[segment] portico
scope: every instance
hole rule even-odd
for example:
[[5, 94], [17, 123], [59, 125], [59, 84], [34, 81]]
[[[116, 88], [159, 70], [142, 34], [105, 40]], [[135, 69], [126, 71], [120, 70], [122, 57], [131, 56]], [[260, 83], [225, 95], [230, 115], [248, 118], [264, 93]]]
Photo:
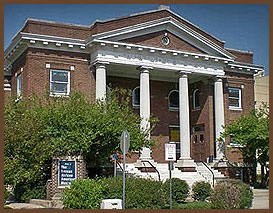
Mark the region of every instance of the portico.
[[[151, 114], [151, 107], [150, 80], [174, 82], [178, 83], [179, 97], [179, 112], [180, 148], [180, 156], [175, 167], [186, 168], [193, 172], [195, 164], [191, 156], [191, 131], [189, 101], [189, 82], [193, 83], [201, 78], [210, 79], [214, 79], [214, 100], [215, 122], [215, 134], [218, 138], [224, 124], [224, 100], [223, 87], [224, 67], [227, 62], [225, 58], [175, 51], [177, 52], [170, 51], [166, 49], [152, 48], [145, 48], [145, 46], [124, 44], [117, 42], [112, 42], [96, 41], [92, 46], [92, 51], [91, 55], [95, 69], [96, 75], [96, 98], [103, 100], [105, 97], [107, 76], [123, 77], [128, 78], [139, 79], [140, 93], [140, 103], [139, 112], [142, 119], [140, 127], [143, 131], [150, 127], [149, 119]], [[150, 148], [144, 147], [140, 152], [139, 160], [148, 160], [156, 164], [152, 158], [152, 152]], [[224, 152], [220, 143], [215, 141], [216, 151], [215, 159], [220, 159], [224, 157]]]

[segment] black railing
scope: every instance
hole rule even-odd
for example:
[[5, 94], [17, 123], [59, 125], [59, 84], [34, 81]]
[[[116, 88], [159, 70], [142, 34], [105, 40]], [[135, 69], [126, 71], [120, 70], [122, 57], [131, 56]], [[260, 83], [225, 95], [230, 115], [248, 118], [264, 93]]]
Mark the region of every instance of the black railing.
[[212, 180], [213, 178], [212, 183], [213, 187], [214, 187], [215, 177], [213, 171], [212, 172], [211, 168], [209, 168], [205, 162], [201, 161], [204, 166], [212, 173]]
[[[143, 163], [146, 162], [150, 164], [152, 168], [154, 168], [158, 175], [159, 182], [160, 181], [161, 181], [160, 177], [160, 173], [159, 172], [156, 168], [150, 161], [146, 160], [142, 160]], [[144, 165], [145, 167], [145, 164]]]

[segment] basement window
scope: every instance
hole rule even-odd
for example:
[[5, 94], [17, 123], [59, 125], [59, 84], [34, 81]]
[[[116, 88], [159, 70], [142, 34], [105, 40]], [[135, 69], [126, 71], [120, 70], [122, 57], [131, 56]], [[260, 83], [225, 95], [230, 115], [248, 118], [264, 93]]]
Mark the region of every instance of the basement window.
[[50, 73], [50, 95], [55, 96], [68, 96], [70, 93], [70, 72], [65, 70], [51, 70]]

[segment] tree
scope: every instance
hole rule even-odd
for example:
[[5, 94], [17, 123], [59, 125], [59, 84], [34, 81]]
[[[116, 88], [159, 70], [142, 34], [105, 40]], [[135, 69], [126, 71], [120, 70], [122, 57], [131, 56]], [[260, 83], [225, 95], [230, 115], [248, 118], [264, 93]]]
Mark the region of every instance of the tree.
[[242, 153], [244, 157], [246, 162], [255, 164], [260, 162], [262, 170], [261, 172], [262, 178], [261, 184], [264, 186], [266, 185], [269, 174], [269, 163], [268, 165], [269, 159], [269, 107], [264, 104], [258, 109], [252, 110], [249, 114], [243, 115], [237, 120], [234, 121], [224, 127], [224, 133], [222, 133], [220, 140], [221, 140], [230, 136], [233, 138], [236, 144], [242, 145]]
[[142, 146], [151, 147], [155, 142], [151, 140], [147, 140], [147, 135], [151, 132], [157, 119], [151, 118], [151, 128], [144, 131], [140, 131], [140, 124], [141, 118], [131, 109], [129, 91], [125, 90], [112, 89], [108, 92], [107, 97], [105, 102], [93, 101], [85, 97], [79, 93], [73, 93], [70, 97], [54, 98], [48, 96], [42, 97], [32, 96], [27, 98], [23, 98], [17, 103], [12, 98], [5, 107], [4, 118], [5, 122], [4, 135], [5, 146], [4, 153], [4, 165], [5, 184], [9, 184], [15, 186], [20, 186], [20, 184], [38, 185], [45, 184], [50, 175], [51, 160], [53, 156], [76, 155], [83, 155], [87, 161], [99, 166], [108, 161], [109, 156], [115, 152], [119, 151], [120, 136], [123, 130], [127, 129], [130, 133], [130, 151], [139, 150]]

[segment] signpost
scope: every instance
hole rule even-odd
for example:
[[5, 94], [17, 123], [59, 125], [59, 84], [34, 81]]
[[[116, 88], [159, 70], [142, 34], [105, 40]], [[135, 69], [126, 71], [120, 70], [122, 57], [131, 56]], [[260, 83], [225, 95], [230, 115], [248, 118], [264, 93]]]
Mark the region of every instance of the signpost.
[[58, 184], [60, 186], [67, 186], [71, 184], [71, 181], [76, 179], [76, 162], [74, 161], [65, 161], [61, 160], [60, 162], [59, 160], [59, 164], [58, 175], [59, 173]]
[[170, 209], [172, 209], [172, 181], [171, 172], [174, 168], [174, 161], [176, 161], [176, 144], [174, 143], [166, 143], [165, 146], [165, 160], [168, 161], [169, 174], [170, 184]]
[[114, 177], [118, 176], [117, 175], [117, 170], [116, 169], [118, 156], [119, 155], [115, 154], [112, 156], [112, 160], [114, 160]]
[[126, 180], [125, 174], [126, 176], [125, 171], [125, 167], [126, 155], [129, 149], [130, 143], [130, 136], [128, 131], [126, 130], [122, 132], [121, 137], [120, 143], [120, 147], [123, 153], [123, 196], [122, 209], [125, 209], [125, 178]]

